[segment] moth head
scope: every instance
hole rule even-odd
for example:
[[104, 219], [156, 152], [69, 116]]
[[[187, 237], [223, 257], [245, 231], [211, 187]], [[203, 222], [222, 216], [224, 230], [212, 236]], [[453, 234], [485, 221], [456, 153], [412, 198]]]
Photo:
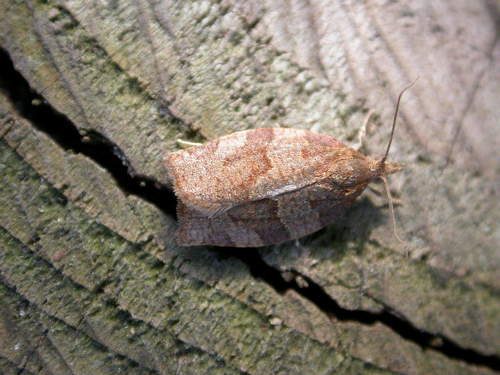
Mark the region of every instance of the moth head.
[[383, 165], [383, 175], [387, 175], [399, 172], [403, 170], [404, 169], [404, 165], [402, 163], [392, 162], [385, 162]]
[[370, 160], [369, 162], [372, 175], [372, 179], [374, 179], [396, 173], [401, 171], [404, 169], [404, 165], [402, 163], [392, 162], [388, 162], [383, 158], [377, 160]]
[[365, 156], [351, 149], [345, 151], [344, 157], [336, 161], [335, 167], [332, 171], [333, 180], [337, 185], [345, 187], [363, 186], [387, 173], [385, 168], [390, 168], [391, 172], [389, 173], [395, 173], [397, 170], [391, 171], [396, 167], [396, 163], [387, 163], [381, 164], [381, 160], [375, 160]]

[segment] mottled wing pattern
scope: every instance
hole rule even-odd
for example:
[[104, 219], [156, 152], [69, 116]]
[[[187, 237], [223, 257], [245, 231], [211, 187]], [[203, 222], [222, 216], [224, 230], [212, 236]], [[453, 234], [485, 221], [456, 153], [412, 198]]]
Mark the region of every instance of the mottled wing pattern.
[[327, 177], [340, 154], [345, 155], [347, 147], [329, 136], [319, 135], [303, 129], [266, 129], [262, 128], [235, 133], [207, 143], [201, 146], [167, 154], [165, 161], [169, 175], [172, 176], [177, 197], [186, 204], [207, 216], [216, 217], [234, 207], [252, 201], [256, 201], [276, 196], [303, 188]]
[[320, 183], [314, 186], [310, 186], [274, 197], [245, 203], [237, 206], [215, 217], [210, 218], [179, 201], [178, 205], [179, 227], [177, 234], [177, 240], [180, 245], [188, 246], [199, 245], [207, 245], [235, 247], [256, 247], [269, 245], [299, 238], [314, 232], [331, 223], [343, 215], [355, 199], [363, 191], [364, 186], [352, 191], [347, 191], [326, 183]]

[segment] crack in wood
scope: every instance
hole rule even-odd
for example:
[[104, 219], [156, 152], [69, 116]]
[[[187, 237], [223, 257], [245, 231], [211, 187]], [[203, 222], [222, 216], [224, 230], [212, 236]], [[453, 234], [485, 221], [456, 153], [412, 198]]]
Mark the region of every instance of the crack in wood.
[[[405, 340], [415, 343], [423, 350], [433, 350], [453, 359], [463, 361], [467, 363], [488, 367], [496, 371], [500, 371], [500, 358], [493, 355], [485, 355], [477, 351], [461, 347], [460, 345], [441, 335], [435, 334], [419, 329], [403, 317], [395, 310], [372, 297], [368, 296], [384, 307], [383, 311], [378, 313], [362, 310], [351, 310], [341, 307], [321, 286], [305, 275], [293, 270], [287, 270], [296, 276], [290, 281], [286, 281], [279, 270], [269, 265], [256, 253], [247, 252], [243, 253], [234, 249], [215, 250], [214, 251], [238, 258], [248, 266], [253, 276], [263, 280], [281, 294], [285, 293], [290, 288], [322, 310], [330, 319], [345, 322], [355, 322], [367, 325], [372, 325], [378, 322], [389, 328]], [[297, 281], [298, 277], [302, 278], [306, 284]]]
[[[128, 194], [133, 194], [153, 204], [168, 215], [175, 216], [175, 198], [173, 193], [168, 187], [152, 178], [137, 175], [130, 169], [127, 159], [118, 146], [96, 131], [90, 131], [82, 135], [66, 116], [58, 112], [33, 91], [26, 80], [15, 69], [7, 53], [0, 48], [0, 62], [6, 67], [0, 80], [18, 111], [38, 129], [46, 134], [65, 150], [72, 150], [82, 154], [94, 161], [111, 174], [121, 189]], [[433, 350], [442, 354], [449, 358], [475, 365], [484, 366], [500, 372], [500, 358], [492, 355], [485, 355], [477, 351], [465, 348], [443, 336], [419, 329], [387, 305], [384, 310], [378, 313], [362, 310], [350, 310], [343, 308], [318, 284], [308, 277], [294, 270], [289, 271], [305, 280], [305, 284], [299, 284], [296, 277], [291, 281], [285, 280], [280, 271], [266, 263], [257, 252], [240, 252], [230, 248], [210, 250], [228, 257], [237, 258], [248, 266], [252, 275], [264, 281], [280, 294], [291, 289], [315, 305], [332, 319], [340, 321], [351, 321], [366, 325], [372, 325], [378, 322], [388, 327], [404, 339], [419, 345], [424, 350]], [[41, 105], [32, 105], [35, 100], [41, 101]]]
[[[36, 128], [46, 134], [63, 149], [84, 155], [95, 162], [109, 173], [117, 183], [118, 187], [127, 194], [135, 195], [153, 204], [167, 214], [175, 217], [176, 213], [175, 206], [176, 202], [173, 192], [165, 185], [152, 178], [135, 173], [123, 152], [117, 145], [95, 130], [84, 131], [78, 130], [66, 116], [60, 113], [52, 107], [40, 96], [31, 89], [27, 81], [14, 68], [11, 60], [6, 52], [0, 49], [0, 59], [7, 68], [3, 71], [4, 83], [6, 87], [6, 91], [10, 98], [24, 118], [28, 119]], [[36, 106], [32, 103], [42, 103]]]

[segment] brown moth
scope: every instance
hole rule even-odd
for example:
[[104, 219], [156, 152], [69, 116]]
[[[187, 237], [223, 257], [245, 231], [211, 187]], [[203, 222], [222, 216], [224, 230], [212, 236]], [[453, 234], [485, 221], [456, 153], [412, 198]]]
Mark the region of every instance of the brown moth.
[[386, 162], [393, 136], [400, 99], [405, 89], [400, 93], [396, 107], [390, 139], [385, 155], [379, 159], [369, 158], [329, 136], [317, 134], [307, 130], [290, 128], [261, 128], [237, 132], [188, 149], [165, 154], [165, 165], [178, 199], [177, 210], [179, 225], [176, 235], [178, 244], [184, 246], [205, 245], [241, 247], [260, 247], [299, 238], [319, 230], [342, 216], [370, 182], [402, 170], [401, 164]]

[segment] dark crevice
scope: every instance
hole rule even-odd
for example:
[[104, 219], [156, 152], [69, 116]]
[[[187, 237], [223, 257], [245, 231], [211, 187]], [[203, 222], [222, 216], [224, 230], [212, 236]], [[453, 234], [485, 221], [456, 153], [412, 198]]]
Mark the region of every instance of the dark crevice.
[[0, 48], [0, 65], [2, 69], [0, 76], [0, 89], [3, 89], [21, 116], [29, 120], [35, 128], [45, 133], [63, 149], [84, 155], [95, 162], [107, 171], [115, 180], [117, 184], [124, 193], [138, 196], [153, 204], [166, 213], [172, 216], [176, 214], [175, 206], [176, 204], [173, 192], [164, 185], [151, 178], [135, 174], [123, 153], [118, 146], [94, 130], [79, 131], [77, 127], [64, 115], [60, 113], [52, 107], [39, 95], [31, 88], [23, 76], [15, 70], [12, 61], [6, 51]]
[[385, 325], [403, 338], [418, 345], [424, 350], [433, 350], [453, 359], [462, 361], [469, 364], [487, 367], [500, 372], [500, 358], [482, 354], [474, 350], [463, 348], [444, 336], [427, 332], [419, 329], [395, 311], [386, 306], [382, 312], [377, 313], [361, 310], [351, 310], [341, 307], [323, 288], [308, 277], [293, 270], [287, 272], [295, 276], [291, 281], [286, 281], [281, 272], [266, 263], [257, 252], [248, 251], [243, 253], [240, 249], [226, 249], [217, 251], [238, 258], [248, 266], [253, 276], [261, 279], [274, 288], [278, 293], [282, 294], [288, 290], [293, 290], [322, 310], [333, 321], [354, 322], [366, 325], [371, 325], [378, 323]]
[[[169, 215], [175, 216], [175, 198], [173, 192], [153, 179], [137, 176], [129, 168], [127, 162], [119, 148], [97, 132], [89, 131], [82, 135], [76, 127], [68, 118], [54, 109], [32, 90], [22, 75], [16, 71], [8, 54], [0, 48], [0, 64], [3, 68], [0, 74], [0, 89], [4, 89], [20, 114], [31, 122], [36, 128], [45, 133], [65, 150], [70, 150], [85, 155], [109, 172], [123, 191], [128, 194], [133, 194], [151, 203]], [[291, 279], [285, 279], [279, 270], [268, 265], [255, 250], [242, 252], [241, 249], [226, 249], [212, 250], [223, 256], [238, 258], [248, 266], [253, 276], [264, 281], [280, 293], [293, 290], [314, 304], [333, 320], [355, 322], [368, 325], [379, 323], [387, 326], [403, 338], [418, 345], [424, 350], [433, 350], [450, 358], [500, 371], [500, 357], [484, 355], [476, 351], [463, 348], [443, 336], [422, 331], [388, 307], [378, 313], [360, 310], [352, 310], [344, 309], [317, 284], [309, 278], [294, 271], [288, 272], [298, 277]], [[35, 100], [42, 104], [34, 105]], [[297, 282], [299, 276], [302, 282]]]

